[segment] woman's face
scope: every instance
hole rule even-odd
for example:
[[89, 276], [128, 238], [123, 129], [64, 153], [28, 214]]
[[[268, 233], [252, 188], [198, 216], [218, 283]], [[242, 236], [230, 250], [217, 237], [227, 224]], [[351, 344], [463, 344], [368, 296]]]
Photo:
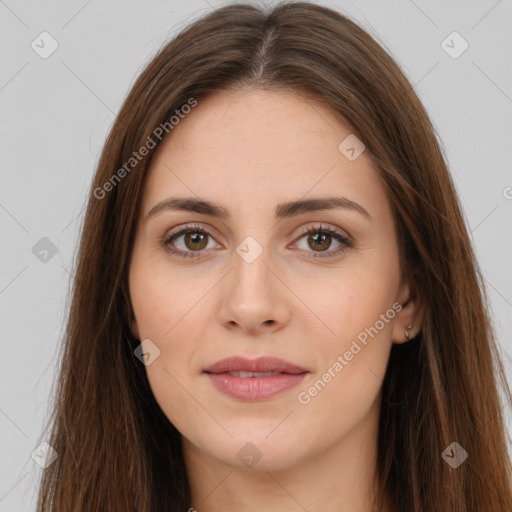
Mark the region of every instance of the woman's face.
[[[326, 107], [290, 93], [244, 89], [237, 92], [222, 91], [200, 102], [170, 133], [156, 151], [146, 182], [129, 272], [130, 293], [134, 311], [133, 332], [149, 355], [145, 366], [152, 391], [163, 412], [183, 436], [186, 449], [232, 466], [280, 469], [306, 462], [333, 448], [360, 449], [355, 435], [375, 440], [382, 382], [392, 343], [405, 341], [404, 329], [415, 321], [413, 301], [408, 302], [409, 287], [400, 283], [399, 253], [393, 215], [383, 187], [368, 155], [347, 126]], [[212, 365], [231, 356], [246, 359], [218, 365]], [[250, 369], [273, 373], [250, 376]], [[331, 208], [316, 202], [332, 199]], [[189, 233], [175, 233], [182, 228], [191, 228]]]

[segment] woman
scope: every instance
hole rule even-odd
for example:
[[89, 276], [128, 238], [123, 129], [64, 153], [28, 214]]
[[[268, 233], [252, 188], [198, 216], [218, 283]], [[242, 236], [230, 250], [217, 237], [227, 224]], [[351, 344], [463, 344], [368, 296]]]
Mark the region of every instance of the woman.
[[512, 500], [511, 476], [498, 385], [511, 397], [490, 325], [482, 283], [454, 187], [428, 115], [396, 63], [364, 30], [334, 10], [308, 3], [279, 4], [268, 12], [246, 4], [223, 7], [197, 21], [168, 43], [142, 72], [121, 109], [104, 148], [93, 183], [80, 246], [53, 424], [49, 441], [59, 458], [44, 471], [38, 511], [285, 510], [342, 510], [346, 512], [509, 511]]

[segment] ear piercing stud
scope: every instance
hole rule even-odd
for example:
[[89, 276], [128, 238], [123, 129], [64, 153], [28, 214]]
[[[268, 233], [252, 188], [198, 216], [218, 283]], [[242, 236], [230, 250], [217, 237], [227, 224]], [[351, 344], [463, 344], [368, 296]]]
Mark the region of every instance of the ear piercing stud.
[[405, 338], [406, 336], [407, 340], [410, 340], [411, 339], [409, 334], [409, 330], [412, 329], [413, 326], [408, 324], [407, 329], [405, 332]]

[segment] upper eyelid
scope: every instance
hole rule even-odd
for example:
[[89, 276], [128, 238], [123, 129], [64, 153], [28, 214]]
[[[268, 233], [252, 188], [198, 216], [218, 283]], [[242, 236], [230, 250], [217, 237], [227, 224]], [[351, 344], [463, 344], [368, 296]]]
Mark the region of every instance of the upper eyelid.
[[172, 235], [180, 233], [181, 231], [197, 229], [199, 231], [206, 231], [210, 236], [213, 232], [217, 233], [219, 231], [209, 224], [203, 225], [200, 223], [194, 223], [188, 224], [184, 223], [186, 224], [181, 224], [174, 228], [167, 230], [168, 236], [172, 236]]
[[309, 223], [300, 228], [300, 235], [305, 234], [309, 231], [317, 230], [320, 231], [329, 231], [334, 232], [351, 240], [351, 237], [346, 230], [343, 229], [325, 222], [319, 222], [319, 225], [317, 226], [313, 223]]

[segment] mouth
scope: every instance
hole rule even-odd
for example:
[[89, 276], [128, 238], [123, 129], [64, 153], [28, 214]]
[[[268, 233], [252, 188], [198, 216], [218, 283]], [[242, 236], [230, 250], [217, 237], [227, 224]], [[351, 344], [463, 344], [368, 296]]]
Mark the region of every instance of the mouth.
[[284, 360], [272, 357], [262, 357], [252, 360], [241, 357], [231, 357], [219, 361], [205, 369], [203, 373], [205, 373], [217, 390], [230, 397], [246, 401], [257, 401], [274, 397], [278, 394], [298, 385], [310, 371]]
[[[286, 372], [261, 372], [241, 371], [235, 371], [231, 372], [226, 372], [218, 373], [216, 374], [230, 375], [235, 377], [244, 378], [257, 378], [268, 377], [272, 376], [279, 375]], [[205, 372], [208, 373], [210, 372]]]

